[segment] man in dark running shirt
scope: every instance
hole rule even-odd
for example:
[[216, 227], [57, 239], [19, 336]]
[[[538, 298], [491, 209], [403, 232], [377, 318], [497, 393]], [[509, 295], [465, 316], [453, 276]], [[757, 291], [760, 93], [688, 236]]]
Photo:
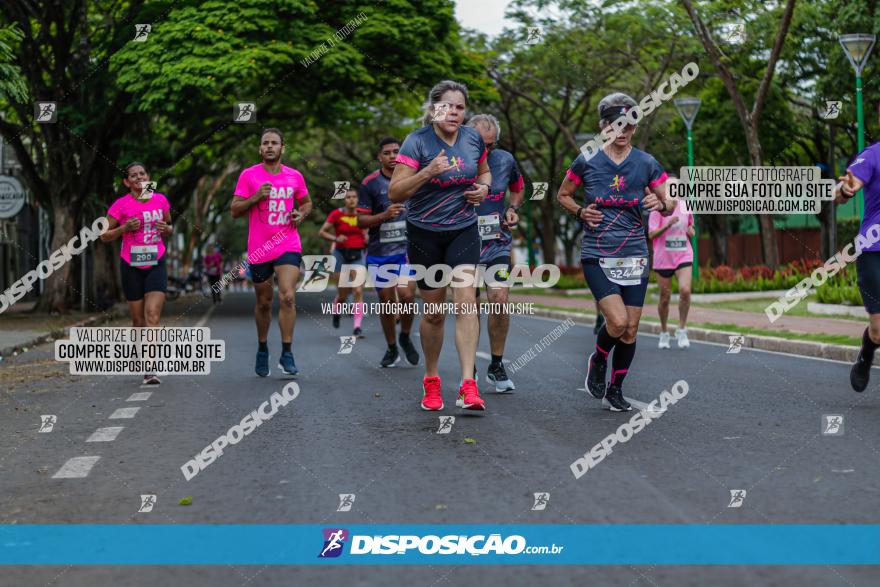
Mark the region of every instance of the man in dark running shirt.
[[[491, 360], [487, 374], [488, 381], [495, 384], [496, 391], [504, 392], [516, 389], [505, 370], [502, 359], [509, 328], [510, 318], [504, 306], [507, 302], [509, 288], [500, 283], [508, 278], [511, 267], [512, 230], [519, 220], [518, 211], [523, 202], [523, 180], [513, 156], [508, 152], [496, 147], [500, 136], [500, 125], [496, 117], [488, 114], [477, 114], [467, 124], [479, 131], [489, 153], [487, 160], [492, 174], [492, 181], [487, 198], [477, 209], [481, 240], [480, 264], [487, 268], [486, 280], [488, 297], [491, 304], [500, 304], [501, 311], [490, 311], [487, 316]], [[510, 188], [510, 206], [505, 203], [505, 194]]]
[[381, 168], [365, 177], [358, 191], [359, 197], [358, 209], [370, 213], [358, 213], [359, 227], [369, 228], [369, 240], [366, 260], [370, 277], [375, 286], [381, 302], [380, 320], [388, 347], [380, 365], [384, 367], [393, 367], [399, 359], [399, 353], [395, 339], [395, 322], [398, 315], [388, 306], [400, 302], [402, 310], [399, 315], [401, 330], [399, 337], [400, 344], [409, 363], [417, 365], [420, 357], [409, 337], [414, 318], [415, 281], [396, 285], [389, 279], [390, 275], [408, 274], [406, 231], [406, 212], [404, 204], [392, 204], [387, 195], [390, 178], [393, 173], [400, 147], [398, 139], [387, 137], [379, 143], [378, 158]]

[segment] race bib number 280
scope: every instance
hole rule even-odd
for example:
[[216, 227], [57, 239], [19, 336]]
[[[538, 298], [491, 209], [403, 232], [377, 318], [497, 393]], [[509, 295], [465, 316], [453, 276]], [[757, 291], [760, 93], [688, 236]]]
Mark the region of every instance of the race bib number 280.
[[647, 258], [641, 257], [635, 257], [631, 258], [600, 258], [599, 264], [607, 278], [613, 283], [623, 286], [639, 285], [647, 268]]
[[154, 245], [146, 245], [144, 246], [132, 246], [130, 250], [130, 255], [131, 259], [130, 266], [135, 267], [153, 266], [158, 264], [158, 246]]

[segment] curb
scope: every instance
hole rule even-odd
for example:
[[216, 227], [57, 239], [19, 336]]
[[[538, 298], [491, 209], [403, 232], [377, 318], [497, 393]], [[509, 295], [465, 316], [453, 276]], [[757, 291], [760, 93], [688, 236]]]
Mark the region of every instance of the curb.
[[[768, 336], [748, 334], [744, 336], [743, 348], [779, 352], [814, 358], [820, 358], [850, 363], [854, 363], [859, 353], [858, 347], [809, 341], [793, 340]], [[689, 327], [687, 331], [689, 339], [726, 345], [730, 344], [729, 336], [742, 334], [732, 331], [723, 331]], [[595, 314], [582, 313], [534, 308], [534, 315], [551, 318], [570, 318], [576, 323], [591, 326], [595, 323]], [[639, 333], [660, 334], [661, 330], [660, 324], [652, 322], [640, 322]], [[880, 366], [880, 353], [875, 357], [874, 364]]]
[[34, 346], [69, 336], [70, 329], [74, 327], [84, 327], [103, 323], [107, 321], [126, 316], [126, 311], [124, 306], [116, 305], [100, 315], [94, 315], [86, 319], [71, 325], [56, 329], [50, 332], [32, 339], [23, 343], [0, 349], [0, 357], [6, 357], [16, 355]]

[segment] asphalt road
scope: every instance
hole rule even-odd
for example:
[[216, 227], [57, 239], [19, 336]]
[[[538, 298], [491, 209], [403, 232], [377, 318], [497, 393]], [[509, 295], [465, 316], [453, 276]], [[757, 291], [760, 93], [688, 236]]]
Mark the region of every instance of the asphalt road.
[[[591, 329], [576, 324], [513, 375], [518, 390], [506, 395], [492, 393], [485, 382], [488, 346], [484, 331], [478, 364], [488, 411], [472, 414], [453, 407], [459, 376], [452, 319], [448, 320], [441, 369], [446, 407], [442, 414], [420, 411], [422, 367], [378, 368], [384, 346], [377, 318], [365, 319], [366, 338], [358, 341], [351, 354], [339, 355], [340, 335], [350, 334], [350, 318], [336, 331], [319, 309], [330, 294], [299, 295], [294, 349], [301, 395], [188, 482], [179, 467], [286, 384], [276, 373], [280, 342], [275, 324], [270, 337], [273, 376], [261, 380], [252, 372], [256, 345], [250, 293], [230, 294], [206, 321], [214, 338], [225, 339], [227, 358], [204, 377], [170, 377], [145, 400], [129, 401], [140, 389], [137, 377], [72, 377], [53, 361], [52, 345], [44, 345], [0, 365], [0, 524], [69, 523], [150, 524], [239, 523], [342, 524], [457, 523], [552, 524], [657, 523], [696, 524], [877, 523], [880, 500], [880, 376], [863, 395], [848, 387], [848, 365], [749, 350], [733, 355], [723, 346], [694, 342], [689, 350], [658, 351], [655, 336], [639, 336], [637, 357], [623, 388], [627, 397], [648, 403], [678, 380], [687, 381], [689, 394], [578, 480], [568, 466], [629, 417], [606, 411], [582, 390], [587, 352], [595, 344]], [[554, 567], [229, 567], [7, 567], [0, 572], [0, 585], [218, 586], [327, 584], [522, 585], [877, 585], [880, 570], [868, 567], [672, 567], [652, 566]], [[505, 358], [514, 362], [561, 322], [519, 315], [513, 319]], [[194, 325], [205, 316], [209, 305], [197, 300], [166, 314], [165, 325]], [[84, 478], [53, 478], [70, 458], [100, 456]], [[822, 435], [825, 414], [844, 415], [844, 435]], [[122, 426], [113, 442], [85, 442], [98, 428]], [[154, 511], [138, 514], [141, 493], [157, 495]], [[457, 416], [449, 434], [437, 434], [440, 414]], [[550, 493], [547, 509], [532, 511], [535, 491]], [[37, 432], [44, 414], [58, 415], [52, 433]], [[339, 494], [356, 494], [352, 510], [338, 513]], [[732, 489], [748, 491], [741, 508], [728, 508]], [[130, 418], [110, 418], [118, 408], [140, 407]], [[177, 505], [184, 496], [193, 496], [191, 506]]]

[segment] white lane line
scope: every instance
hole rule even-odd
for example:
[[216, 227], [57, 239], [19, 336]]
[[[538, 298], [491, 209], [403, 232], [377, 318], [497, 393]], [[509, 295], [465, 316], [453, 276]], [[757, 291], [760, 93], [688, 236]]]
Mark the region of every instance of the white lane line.
[[216, 306], [212, 304], [205, 313], [195, 325], [197, 327], [203, 327], [207, 322], [214, 310]]
[[629, 397], [624, 396], [624, 400], [625, 399], [632, 405], [641, 411], [646, 411], [652, 413], [660, 414], [665, 413], [666, 409], [650, 408], [649, 403], [642, 402]]
[[51, 478], [82, 478], [87, 476], [92, 468], [101, 457], [99, 456], [82, 456], [69, 459]]
[[127, 402], [138, 401], [144, 401], [148, 400], [151, 396], [153, 392], [135, 392], [126, 400]]
[[[491, 361], [491, 354], [480, 351], [477, 351], [476, 354], [477, 357], [488, 361]], [[510, 360], [502, 358], [502, 363], [510, 364]]]
[[120, 426], [116, 427], [106, 427], [97, 429], [85, 442], [107, 442], [115, 440], [118, 435], [123, 429], [125, 427]]
[[140, 407], [127, 407], [116, 409], [109, 417], [109, 419], [127, 419], [134, 418], [136, 414], [140, 409]]

